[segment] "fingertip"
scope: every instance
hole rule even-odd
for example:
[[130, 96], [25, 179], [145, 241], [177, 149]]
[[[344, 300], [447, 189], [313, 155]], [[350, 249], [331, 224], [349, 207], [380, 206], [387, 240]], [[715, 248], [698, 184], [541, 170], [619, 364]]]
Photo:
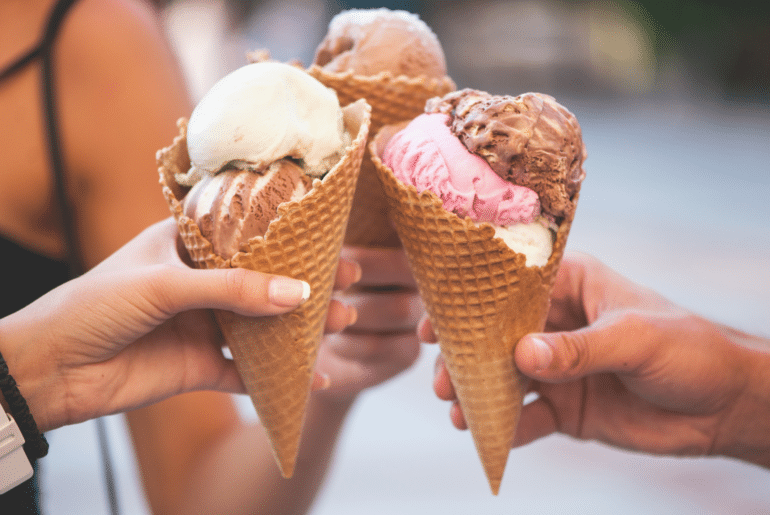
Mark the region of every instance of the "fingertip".
[[[211, 388], [217, 391], [234, 394], [246, 394], [247, 390], [240, 374], [238, 371], [234, 361], [223, 356], [221, 357], [224, 361], [222, 372], [218, 376], [218, 380], [217, 384], [211, 385], [207, 385], [206, 388]], [[208, 378], [214, 376], [213, 374], [207, 374]]]
[[328, 390], [331, 386], [331, 379], [329, 375], [325, 373], [321, 372], [315, 372], [313, 378], [311, 385], [311, 391], [319, 391]]
[[347, 306], [348, 314], [348, 320], [347, 325], [348, 327], [354, 325], [358, 320], [358, 311], [356, 307], [352, 306]]
[[355, 307], [344, 304], [338, 300], [331, 299], [327, 312], [327, 318], [325, 328], [325, 332], [330, 333], [337, 333], [352, 325], [357, 321], [358, 313]]
[[294, 308], [299, 306], [305, 302], [310, 298], [311, 290], [309, 283], [303, 281], [282, 276], [274, 276], [269, 280], [268, 287], [268, 298], [271, 303], [280, 308]]
[[541, 335], [535, 334], [531, 334], [523, 338], [519, 343], [515, 351], [515, 355], [517, 366], [522, 372], [536, 375], [549, 369], [554, 361], [554, 350], [551, 344]]
[[468, 427], [460, 406], [458, 402], [454, 402], [450, 409], [450, 418], [454, 426], [459, 430], [467, 430]]
[[362, 276], [362, 269], [360, 264], [356, 261], [344, 258], [340, 258], [338, 266], [335, 284], [335, 288], [341, 290], [346, 289], [360, 281]]
[[456, 399], [456, 394], [448, 372], [440, 355], [436, 363], [433, 385], [434, 392], [439, 399], [449, 401]]
[[420, 340], [425, 343], [437, 343], [438, 340], [433, 330], [430, 320], [427, 315], [423, 315], [423, 316], [418, 324], [417, 332]]
[[513, 448], [529, 444], [534, 441], [552, 434], [558, 430], [556, 409], [553, 403], [541, 397], [536, 400], [525, 405], [523, 407], [513, 444]]

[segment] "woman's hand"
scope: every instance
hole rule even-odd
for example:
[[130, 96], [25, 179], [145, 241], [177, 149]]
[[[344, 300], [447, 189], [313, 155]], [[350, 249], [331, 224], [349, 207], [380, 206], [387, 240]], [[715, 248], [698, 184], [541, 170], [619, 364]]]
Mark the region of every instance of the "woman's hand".
[[[249, 316], [265, 316], [287, 312], [298, 306], [308, 292], [302, 281], [240, 269], [216, 270], [194, 270], [181, 261], [176, 246], [176, 226], [171, 218], [150, 227], [106, 260], [84, 275], [57, 288], [22, 310], [0, 321], [0, 348], [41, 431], [149, 404], [182, 392], [204, 389], [243, 393], [244, 388], [233, 362], [222, 355], [223, 340], [208, 308], [228, 310]], [[336, 302], [330, 308], [327, 328], [338, 331], [356, 316], [354, 311]], [[339, 267], [337, 286], [348, 287], [359, 274], [357, 265], [344, 260]]]
[[353, 247], [344, 247], [342, 257], [359, 263], [362, 272], [360, 281], [353, 287], [336, 296], [357, 311], [357, 320], [341, 333], [327, 336], [321, 347], [316, 370], [329, 376], [329, 389], [315, 393], [317, 397], [342, 401], [352, 401], [358, 393], [367, 388], [384, 382], [412, 365], [419, 355], [419, 345], [415, 332], [417, 324], [423, 312], [423, 307], [403, 250], [397, 249], [368, 249]]
[[[687, 455], [725, 454], [770, 467], [770, 353], [770, 342], [710, 322], [673, 304], [652, 291], [631, 283], [589, 256], [571, 254], [564, 258], [554, 288], [546, 333], [528, 335], [519, 342], [515, 355], [518, 368], [533, 380], [529, 388], [540, 397], [524, 407], [514, 445], [522, 445], [557, 431], [577, 438], [597, 440], [623, 448], [658, 454]], [[441, 399], [456, 399], [445, 368], [439, 362], [433, 388]], [[466, 426], [456, 402], [451, 411], [452, 422], [460, 429]], [[427, 340], [436, 340], [427, 321], [420, 327], [420, 335]]]

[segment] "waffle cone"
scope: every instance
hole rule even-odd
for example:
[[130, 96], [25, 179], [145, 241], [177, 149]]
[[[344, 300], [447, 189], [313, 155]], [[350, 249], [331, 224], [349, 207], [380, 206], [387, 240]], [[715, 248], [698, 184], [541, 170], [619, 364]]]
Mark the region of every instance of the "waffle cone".
[[[411, 78], [404, 76], [393, 77], [388, 71], [375, 76], [355, 76], [352, 72], [340, 73], [329, 72], [316, 65], [312, 65], [307, 72], [325, 85], [335, 90], [342, 105], [364, 98], [372, 107], [372, 125], [370, 133], [375, 134], [382, 126], [410, 120], [423, 113], [426, 101], [433, 97], [442, 96], [456, 89], [454, 82], [448, 77], [437, 79], [423, 77]], [[348, 245], [391, 248], [400, 247], [399, 239], [388, 216], [388, 205], [367, 148], [363, 161], [345, 240]]]
[[291, 477], [294, 469], [319, 344], [321, 340], [342, 244], [370, 125], [370, 108], [364, 100], [343, 108], [347, 130], [356, 137], [343, 158], [322, 180], [316, 180], [311, 191], [299, 201], [279, 205], [277, 217], [270, 225], [265, 236], [249, 239], [250, 252], [238, 252], [230, 260], [213, 253], [212, 244], [204, 238], [195, 222], [183, 214], [181, 201], [186, 191], [174, 182], [174, 174], [187, 171], [190, 165], [186, 145], [186, 120], [180, 120], [180, 133], [171, 146], [158, 151], [158, 164], [163, 193], [178, 224], [180, 235], [194, 266], [201, 268], [218, 268], [237, 267], [296, 278], [308, 282], [312, 288], [310, 298], [298, 308], [284, 315], [252, 318], [225, 311], [215, 311], [215, 316], [269, 439], [278, 465], [284, 477]]
[[520, 415], [527, 382], [515, 366], [514, 351], [517, 342], [527, 333], [543, 331], [549, 306], [550, 293], [564, 250], [572, 219], [564, 220], [558, 229], [552, 255], [544, 267], [526, 267], [525, 256], [514, 252], [500, 239], [494, 237], [494, 228], [485, 223], [477, 225], [468, 218], [463, 219], [443, 208], [441, 200], [429, 190], [418, 194], [414, 186], [405, 186], [379, 158], [388, 140], [406, 124], [386, 126], [378, 133], [369, 146], [378, 175], [391, 208], [391, 216], [403, 245], [425, 306], [440, 343], [441, 351], [492, 491], [497, 495]]

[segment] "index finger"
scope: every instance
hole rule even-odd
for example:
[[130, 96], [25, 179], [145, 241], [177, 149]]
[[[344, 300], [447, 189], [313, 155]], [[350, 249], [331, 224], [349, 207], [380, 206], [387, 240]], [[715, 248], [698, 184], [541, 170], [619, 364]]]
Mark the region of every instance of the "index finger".
[[342, 257], [360, 263], [362, 274], [359, 286], [376, 286], [387, 285], [392, 286], [415, 287], [415, 282], [405, 254], [402, 249], [374, 249], [346, 246], [342, 249]]
[[340, 258], [336, 274], [334, 288], [337, 290], [344, 290], [361, 280], [362, 272], [360, 265], [354, 261], [344, 258]]
[[417, 334], [420, 341], [426, 343], [438, 343], [438, 339], [434, 331], [431, 323], [429, 318], [427, 314], [423, 314], [422, 318], [418, 324], [417, 330]]

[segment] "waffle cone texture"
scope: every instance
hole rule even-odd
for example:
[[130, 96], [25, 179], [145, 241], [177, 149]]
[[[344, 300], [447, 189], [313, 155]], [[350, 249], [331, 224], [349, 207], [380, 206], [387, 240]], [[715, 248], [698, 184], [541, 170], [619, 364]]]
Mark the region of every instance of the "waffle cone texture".
[[371, 108], [363, 99], [343, 108], [346, 127], [355, 138], [345, 155], [322, 179], [314, 181], [313, 189], [300, 200], [282, 204], [264, 236], [249, 239], [249, 252], [240, 252], [227, 260], [214, 253], [211, 243], [204, 238], [195, 222], [183, 214], [181, 199], [187, 191], [174, 182], [174, 174], [187, 172], [190, 165], [186, 142], [186, 119], [179, 122], [180, 133], [170, 146], [159, 151], [157, 157], [163, 193], [177, 222], [181, 238], [195, 268], [242, 268], [287, 276], [308, 282], [312, 288], [310, 298], [298, 308], [288, 314], [266, 317], [247, 317], [224, 311], [215, 311], [215, 316], [271, 444], [276, 461], [284, 477], [291, 477], [295, 466], [317, 353], [322, 336], [342, 244], [370, 125]]
[[527, 385], [526, 379], [515, 367], [514, 350], [517, 343], [527, 333], [543, 331], [550, 302], [550, 293], [565, 247], [572, 219], [565, 219], [559, 227], [551, 256], [544, 267], [526, 267], [524, 255], [513, 251], [500, 239], [494, 237], [494, 228], [485, 223], [478, 225], [468, 218], [463, 219], [443, 208], [441, 200], [429, 190], [418, 194], [414, 186], [403, 184], [380, 159], [388, 140], [407, 124], [403, 123], [396, 126], [386, 126], [378, 133], [369, 146], [378, 175], [391, 209], [390, 213], [406, 253], [421, 296], [440, 343], [440, 348], [492, 492], [497, 495], [515, 434]]
[[[359, 76], [351, 72], [339, 73], [329, 72], [314, 64], [306, 71], [326, 86], [335, 90], [342, 106], [363, 98], [372, 106], [372, 121], [371, 134], [376, 134], [382, 126], [411, 120], [424, 112], [425, 103], [430, 98], [444, 95], [456, 89], [455, 83], [448, 77], [440, 79], [421, 77], [394, 76], [387, 71], [374, 76]], [[345, 240], [345, 244], [366, 247], [395, 248], [401, 245], [388, 215], [388, 205], [367, 148], [363, 161]]]

